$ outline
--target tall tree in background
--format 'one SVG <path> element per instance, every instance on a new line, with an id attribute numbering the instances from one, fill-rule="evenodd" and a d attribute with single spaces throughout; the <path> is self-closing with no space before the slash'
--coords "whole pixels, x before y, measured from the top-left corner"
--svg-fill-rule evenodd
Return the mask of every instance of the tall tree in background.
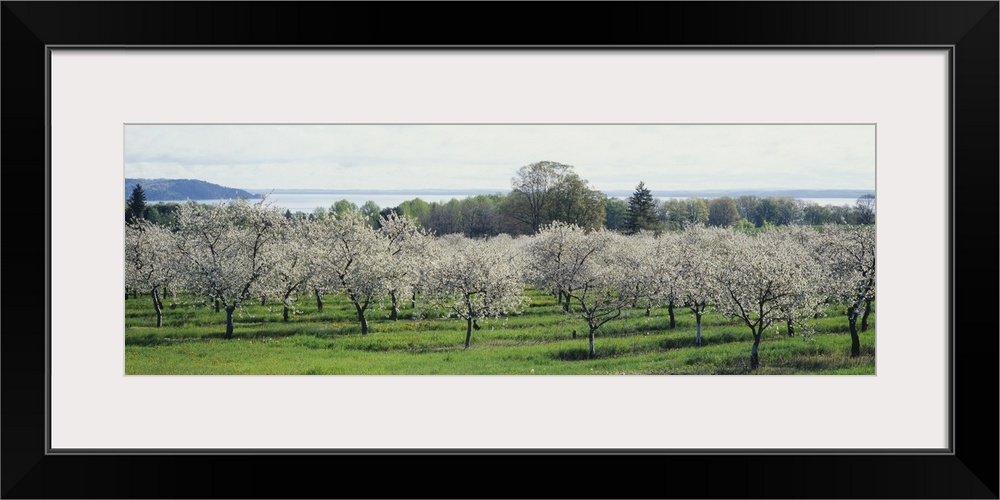
<path id="1" fill-rule="evenodd" d="M 729 197 L 713 198 L 708 204 L 709 212 L 708 221 L 708 225 L 722 227 L 729 227 L 735 225 L 740 218 L 738 208 L 734 199 Z"/>
<path id="2" fill-rule="evenodd" d="M 709 210 L 708 205 L 702 198 L 690 197 L 685 202 L 685 211 L 687 223 L 683 226 L 686 228 L 691 225 L 698 224 L 707 224 L 709 217 Z"/>
<path id="3" fill-rule="evenodd" d="M 604 223 L 606 228 L 610 230 L 618 231 L 623 229 L 627 209 L 627 205 L 625 201 L 619 198 L 612 198 L 608 197 L 605 203 L 605 219 Z"/>
<path id="4" fill-rule="evenodd" d="M 581 178 L 576 173 L 568 173 L 557 185 L 552 194 L 552 202 L 546 218 L 546 223 L 558 220 L 571 224 L 575 224 L 588 230 L 600 228 L 604 226 L 606 196 L 599 191 L 590 188 L 588 181 Z"/>
<path id="5" fill-rule="evenodd" d="M 419 221 L 422 223 L 426 220 L 430 212 L 430 204 L 427 202 L 419 198 L 415 198 L 413 199 L 402 202 L 398 207 L 401 211 L 400 215 L 406 216 Z"/>
<path id="6" fill-rule="evenodd" d="M 628 200 L 624 227 L 627 234 L 633 234 L 643 230 L 654 230 L 658 225 L 658 220 L 656 214 L 654 201 L 650 190 L 645 187 L 644 182 L 640 182 L 632 196 Z"/>
<path id="7" fill-rule="evenodd" d="M 857 216 L 857 223 L 862 225 L 873 224 L 875 223 L 875 196 L 871 194 L 865 194 L 858 198 L 856 202 L 855 209 Z"/>
<path id="8" fill-rule="evenodd" d="M 368 200 L 363 204 L 359 210 L 360 213 L 371 228 L 377 228 L 378 219 L 381 209 L 378 204 L 371 200 Z"/>
<path id="9" fill-rule="evenodd" d="M 551 207 L 553 192 L 557 187 L 572 170 L 572 166 L 550 161 L 541 161 L 521 167 L 511 181 L 512 188 L 508 213 L 510 217 L 524 224 L 531 233 L 537 233 L 541 226 L 552 220 L 546 220 Z"/>
<path id="10" fill-rule="evenodd" d="M 136 184 L 127 203 L 125 216 L 126 222 L 131 223 L 139 219 L 143 219 L 146 209 L 146 200 L 144 192 L 140 184 Z"/>

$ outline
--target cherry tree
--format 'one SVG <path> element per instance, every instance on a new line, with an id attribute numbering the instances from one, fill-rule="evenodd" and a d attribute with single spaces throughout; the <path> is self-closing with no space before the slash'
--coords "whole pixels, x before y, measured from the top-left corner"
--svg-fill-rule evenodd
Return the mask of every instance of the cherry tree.
<path id="1" fill-rule="evenodd" d="M 718 294 L 711 273 L 712 259 L 716 258 L 717 253 L 714 247 L 718 244 L 721 236 L 721 231 L 707 228 L 698 223 L 687 227 L 678 242 L 677 251 L 678 275 L 681 303 L 695 315 L 696 325 L 695 346 L 702 346 L 702 318 L 708 305 L 712 303 Z"/>
<path id="2" fill-rule="evenodd" d="M 273 293 L 282 299 L 283 311 L 283 321 L 289 321 L 289 313 L 292 306 L 292 296 L 308 289 L 319 272 L 320 250 L 316 242 L 318 230 L 316 222 L 301 218 L 292 218 L 282 222 L 278 233 L 279 257 L 270 276 L 270 287 Z"/>
<path id="3" fill-rule="evenodd" d="M 627 254 L 636 251 L 638 247 L 628 244 L 625 236 L 602 229 L 586 232 L 578 226 L 555 222 L 542 228 L 536 236 L 530 252 L 534 260 L 532 267 L 535 281 L 564 291 L 577 307 L 570 307 L 566 312 L 586 321 L 589 329 L 588 339 L 590 357 L 595 357 L 595 335 L 597 330 L 606 323 L 620 317 L 623 309 L 634 303 L 636 297 L 634 280 L 626 270 Z M 562 251 L 559 265 L 553 265 L 550 259 L 555 242 Z"/>
<path id="4" fill-rule="evenodd" d="M 420 270 L 429 257 L 432 238 L 429 232 L 419 227 L 412 219 L 400 216 L 393 211 L 386 216 L 379 216 L 379 235 L 389 255 L 384 274 L 391 303 L 390 319 L 394 321 L 398 320 L 399 299 L 408 295 L 413 297 L 420 278 Z"/>
<path id="5" fill-rule="evenodd" d="M 163 309 L 160 291 L 175 284 L 178 277 L 178 268 L 175 261 L 174 244 L 174 236 L 170 230 L 141 218 L 137 218 L 125 225 L 125 274 L 126 286 L 136 289 L 149 290 L 156 315 L 156 327 L 162 327 Z"/>
<path id="6" fill-rule="evenodd" d="M 355 308 L 362 334 L 368 334 L 369 326 L 366 314 L 370 306 L 389 294 L 388 279 L 391 275 L 392 263 L 388 248 L 380 239 L 378 232 L 369 223 L 367 218 L 355 213 L 343 213 L 332 215 L 318 222 L 320 226 L 318 238 L 321 242 L 320 280 L 326 287 L 346 296 Z"/>
<path id="7" fill-rule="evenodd" d="M 428 238 L 426 246 L 421 249 L 420 253 L 421 259 L 411 268 L 412 278 L 412 288 L 410 294 L 411 307 L 415 318 L 419 317 L 424 313 L 420 310 L 421 302 L 425 303 L 429 301 L 418 301 L 418 297 L 425 297 L 435 289 L 435 264 L 442 259 L 445 252 L 444 238 L 432 236 Z M 466 240 L 463 235 L 455 235 L 461 240 Z"/>
<path id="8" fill-rule="evenodd" d="M 323 296 L 325 293 L 327 291 L 318 284 L 317 284 L 312 287 L 312 292 L 316 302 L 317 310 L 322 313 L 324 304 L 323 300 Z"/>
<path id="9" fill-rule="evenodd" d="M 832 295 L 839 301 L 847 305 L 847 315 L 852 343 L 851 348 L 851 357 L 860 356 L 860 342 L 858 332 L 858 320 L 863 317 L 875 296 L 876 274 L 876 234 L 874 225 L 851 227 L 829 225 L 824 227 L 823 236 L 824 261 L 830 273 L 832 286 Z"/>
<path id="10" fill-rule="evenodd" d="M 516 251 L 509 236 L 501 235 L 487 240 L 475 240 L 450 238 L 440 242 L 438 247 L 439 257 L 431 262 L 431 269 L 428 275 L 428 289 L 432 304 L 447 309 L 449 313 L 466 320 L 467 327 L 464 347 L 468 348 L 471 342 L 473 328 L 478 328 L 478 320 L 489 318 L 500 318 L 520 311 L 529 300 L 523 293 L 523 265 L 520 252 Z"/>
<path id="11" fill-rule="evenodd" d="M 177 235 L 175 246 L 184 273 L 187 286 L 190 290 L 218 300 L 226 310 L 226 339 L 233 337 L 233 313 L 248 297 L 260 297 L 266 290 L 266 281 L 279 259 L 278 248 L 278 229 L 284 218 L 279 209 L 268 207 L 263 199 L 253 204 L 243 200 L 227 204 L 221 203 L 215 206 L 202 206 L 191 202 L 178 207 Z"/>
<path id="12" fill-rule="evenodd" d="M 680 267 L 679 243 L 680 237 L 678 233 L 666 232 L 661 234 L 647 244 L 647 251 L 649 255 L 649 266 L 646 293 L 653 304 L 666 305 L 668 309 L 669 329 L 674 329 L 676 325 L 675 310 L 676 305 L 681 304 L 682 296 L 682 287 L 679 273 Z"/>
<path id="13" fill-rule="evenodd" d="M 631 307 L 638 308 L 641 302 L 648 317 L 651 313 L 651 309 L 663 283 L 664 276 L 657 274 L 657 264 L 654 253 L 657 246 L 657 239 L 654 233 L 643 230 L 622 240 L 622 244 L 629 247 L 629 251 L 624 252 L 620 255 L 622 268 L 627 275 L 628 293 L 632 300 Z"/>
<path id="14" fill-rule="evenodd" d="M 558 298 L 559 303 L 563 305 L 563 309 L 568 312 L 570 307 L 569 291 L 572 286 L 572 276 L 575 272 L 576 265 L 571 256 L 574 246 L 578 246 L 583 237 L 584 230 L 579 226 L 558 221 L 542 226 L 541 231 L 531 238 L 531 243 L 527 248 L 531 257 L 529 261 L 529 280 L 540 289 L 551 290 Z"/>
<path id="15" fill-rule="evenodd" d="M 756 235 L 750 235 L 740 232 L 727 232 L 719 247 L 718 257 L 712 260 L 711 275 L 716 287 L 718 297 L 715 303 L 722 313 L 738 318 L 750 329 L 753 339 L 749 368 L 756 369 L 759 365 L 759 345 L 764 333 L 774 322 L 788 317 L 796 310 L 816 302 L 813 296 L 818 288 L 816 281 L 824 275 L 818 263 L 802 245 L 793 244 L 778 231 L 767 231 Z"/>
<path id="16" fill-rule="evenodd" d="M 797 245 L 806 251 L 810 258 L 814 259 L 818 267 L 810 281 L 811 287 L 810 292 L 798 306 L 789 311 L 785 319 L 788 336 L 794 336 L 797 328 L 803 328 L 807 335 L 813 331 L 812 324 L 813 320 L 826 314 L 825 310 L 831 298 L 835 299 L 837 282 L 826 262 L 828 247 L 826 241 L 819 232 L 809 226 L 782 226 L 777 229 L 777 236 L 788 245 Z"/>

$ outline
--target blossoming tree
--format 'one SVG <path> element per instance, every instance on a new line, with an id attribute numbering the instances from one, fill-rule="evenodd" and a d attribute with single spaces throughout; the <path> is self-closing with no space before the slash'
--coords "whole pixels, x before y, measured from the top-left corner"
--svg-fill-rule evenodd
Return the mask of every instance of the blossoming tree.
<path id="1" fill-rule="evenodd" d="M 181 205 L 178 210 L 176 247 L 188 289 L 220 301 L 226 312 L 226 327 L 225 338 L 233 338 L 233 313 L 249 296 L 259 297 L 268 290 L 266 280 L 279 260 L 278 229 L 284 219 L 280 211 L 266 205 L 263 199 L 253 204 L 241 199 L 232 203 L 206 207 L 192 202 Z"/>
<path id="2" fill-rule="evenodd" d="M 681 303 L 695 315 L 696 323 L 695 346 L 702 346 L 702 319 L 708 305 L 713 303 L 718 294 L 710 272 L 718 253 L 716 248 L 724 230 L 709 229 L 699 224 L 687 226 L 678 242 L 677 248 L 678 276 Z"/>
<path id="3" fill-rule="evenodd" d="M 851 338 L 851 357 L 860 356 L 860 344 L 858 322 L 875 296 L 876 276 L 876 234 L 874 225 L 848 227 L 829 225 L 824 228 L 823 236 L 824 260 L 829 267 L 833 284 L 832 288 L 834 297 L 847 306 L 847 316 Z"/>
<path id="4" fill-rule="evenodd" d="M 453 239 L 442 241 L 438 250 L 440 257 L 429 263 L 432 267 L 429 273 L 428 291 L 433 304 L 447 309 L 449 313 L 466 320 L 467 326 L 464 348 L 470 347 L 473 328 L 478 326 L 478 319 L 499 318 L 520 311 L 529 299 L 523 295 L 523 281 L 521 253 L 516 251 L 509 236 L 502 235 L 489 240 Z"/>
<path id="5" fill-rule="evenodd" d="M 289 321 L 289 314 L 292 307 L 292 297 L 307 289 L 319 273 L 320 249 L 316 242 L 318 226 L 313 220 L 292 218 L 282 222 L 279 231 L 279 257 L 270 276 L 270 287 L 276 296 L 281 297 L 283 308 L 282 316 L 284 321 Z"/>
<path id="6" fill-rule="evenodd" d="M 125 225 L 125 274 L 126 286 L 136 289 L 149 290 L 156 315 L 156 327 L 162 327 L 163 309 L 160 291 L 169 286 L 173 286 L 178 280 L 179 272 L 174 251 L 174 234 L 169 230 L 140 217 Z"/>
<path id="7" fill-rule="evenodd" d="M 679 251 L 680 234 L 672 232 L 664 232 L 654 238 L 649 239 L 645 244 L 648 255 L 647 284 L 646 293 L 652 305 L 666 305 L 668 310 L 669 324 L 668 328 L 672 330 L 676 327 L 675 307 L 682 303 L 682 287 L 679 273 L 681 257 Z"/>
<path id="8" fill-rule="evenodd" d="M 711 276 L 717 291 L 716 303 L 722 313 L 740 319 L 750 330 L 753 340 L 750 361 L 750 369 L 757 369 L 759 365 L 759 345 L 765 331 L 775 322 L 787 318 L 795 310 L 816 301 L 811 295 L 816 293 L 815 281 L 822 276 L 822 270 L 817 262 L 802 245 L 792 244 L 777 231 L 767 231 L 757 235 L 750 235 L 740 232 L 728 232 L 719 246 L 718 258 L 712 259 Z"/>
<path id="9" fill-rule="evenodd" d="M 319 288 L 331 289 L 347 297 L 355 308 L 362 334 L 368 334 L 369 326 L 366 314 L 371 305 L 388 295 L 388 274 L 392 264 L 387 248 L 380 240 L 378 233 L 363 216 L 353 213 L 343 213 L 333 215 L 318 221 L 320 227 L 318 238 L 322 247 L 319 277 L 322 284 Z"/>
<path id="10" fill-rule="evenodd" d="M 596 356 L 595 343 L 595 332 L 606 323 L 621 316 L 622 310 L 636 301 L 636 289 L 625 264 L 628 260 L 625 255 L 638 250 L 637 246 L 628 244 L 626 237 L 603 229 L 586 232 L 578 226 L 555 222 L 546 226 L 537 234 L 529 252 L 533 259 L 534 280 L 552 288 L 564 290 L 575 307 L 570 307 L 566 312 L 587 322 L 589 331 L 588 340 L 590 358 Z M 549 262 L 553 246 L 556 242 L 564 252 L 557 266 Z"/>
<path id="11" fill-rule="evenodd" d="M 400 216 L 393 211 L 386 216 L 380 216 L 378 237 L 388 253 L 384 271 L 391 307 L 390 319 L 394 321 L 398 319 L 400 297 L 412 296 L 420 278 L 420 270 L 431 257 L 430 248 L 432 237 L 428 231 L 419 227 L 412 219 Z"/>

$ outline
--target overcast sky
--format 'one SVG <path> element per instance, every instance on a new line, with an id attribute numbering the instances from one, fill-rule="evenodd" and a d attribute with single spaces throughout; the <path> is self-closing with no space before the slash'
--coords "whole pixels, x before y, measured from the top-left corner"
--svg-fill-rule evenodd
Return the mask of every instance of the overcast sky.
<path id="1" fill-rule="evenodd" d="M 510 189 L 511 178 L 522 165 L 545 160 L 573 165 L 576 173 L 601 191 L 632 190 L 642 180 L 651 190 L 752 189 L 875 189 L 875 129 L 874 125 L 126 125 L 125 130 L 125 177 L 199 179 L 229 187 L 249 189 L 296 188 L 333 189 Z"/>

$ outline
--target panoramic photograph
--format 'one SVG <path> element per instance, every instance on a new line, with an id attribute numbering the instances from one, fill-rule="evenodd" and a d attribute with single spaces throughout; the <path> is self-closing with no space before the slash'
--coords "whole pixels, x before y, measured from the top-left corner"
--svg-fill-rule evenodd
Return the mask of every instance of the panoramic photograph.
<path id="1" fill-rule="evenodd" d="M 124 350 L 126 375 L 870 375 L 876 374 L 876 133 L 874 124 L 730 125 L 607 124 L 497 125 L 364 124 L 348 125 L 234 125 L 130 124 L 124 126 Z"/>

